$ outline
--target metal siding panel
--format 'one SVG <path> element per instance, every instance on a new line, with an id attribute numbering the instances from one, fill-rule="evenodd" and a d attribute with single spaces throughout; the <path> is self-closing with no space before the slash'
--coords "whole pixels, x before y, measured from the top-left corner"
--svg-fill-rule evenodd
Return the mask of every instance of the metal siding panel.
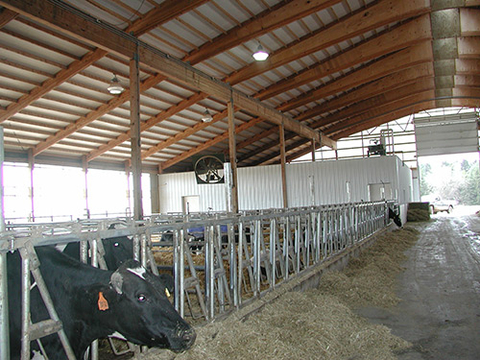
<path id="1" fill-rule="evenodd" d="M 238 184 L 239 210 L 253 210 L 273 208 L 283 208 L 282 193 L 281 170 L 279 165 L 271 165 L 267 166 L 238 168 Z"/>
<path id="2" fill-rule="evenodd" d="M 418 156 L 449 154 L 472 152 L 478 151 L 478 133 L 476 121 L 474 119 L 468 122 L 448 123 L 442 123 L 441 120 L 429 122 L 416 120 L 415 132 L 417 141 L 417 152 Z M 424 125 L 429 123 L 429 127 Z"/>
<path id="3" fill-rule="evenodd" d="M 312 206 L 310 184 L 310 175 L 314 178 L 315 205 L 321 205 L 347 202 L 346 181 L 350 182 L 351 195 L 350 202 L 368 201 L 368 185 L 384 182 L 391 184 L 395 195 L 395 189 L 400 203 L 411 202 L 412 183 L 411 170 L 402 164 L 401 160 L 395 156 L 384 156 L 361 159 L 356 159 L 287 164 L 286 169 L 288 201 L 289 207 Z M 239 210 L 254 210 L 283 207 L 282 196 L 281 171 L 280 165 L 271 165 L 266 166 L 238 168 L 238 186 Z M 210 185 L 197 185 L 192 171 L 188 173 L 159 175 L 160 199 L 160 212 L 182 212 L 182 196 L 191 195 L 199 195 L 201 211 L 206 211 L 210 208 L 215 211 L 226 211 L 226 195 L 225 186 L 220 184 Z"/>
<path id="4" fill-rule="evenodd" d="M 210 210 L 215 211 L 226 211 L 226 193 L 225 184 L 198 184 L 198 189 L 200 196 L 200 211 L 206 212 Z"/>

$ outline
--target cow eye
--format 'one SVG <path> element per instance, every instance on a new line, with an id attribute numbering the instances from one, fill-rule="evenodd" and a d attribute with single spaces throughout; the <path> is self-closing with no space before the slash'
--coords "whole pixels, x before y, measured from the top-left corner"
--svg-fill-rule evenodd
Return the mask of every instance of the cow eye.
<path id="1" fill-rule="evenodd" d="M 141 303 L 145 302 L 147 298 L 144 294 L 140 294 L 138 295 L 137 296 L 137 301 Z"/>
<path id="2" fill-rule="evenodd" d="M 116 241 L 114 244 L 114 247 L 118 247 L 119 245 L 118 241 L 117 243 Z"/>

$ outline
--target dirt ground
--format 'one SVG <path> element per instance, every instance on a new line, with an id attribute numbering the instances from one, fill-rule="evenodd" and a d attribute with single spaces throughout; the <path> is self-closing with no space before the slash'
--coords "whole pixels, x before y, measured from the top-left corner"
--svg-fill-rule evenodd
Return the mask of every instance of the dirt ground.
<path id="1" fill-rule="evenodd" d="M 374 322 L 392 328 L 392 333 L 412 343 L 413 347 L 398 355 L 398 359 L 403 360 L 433 359 L 438 360 L 448 359 L 475 360 L 480 359 L 480 217 L 476 215 L 463 216 L 454 212 L 452 215 L 442 214 L 433 216 L 431 221 L 417 227 L 421 232 L 418 242 L 406 252 L 408 259 L 404 265 L 407 270 L 398 276 L 397 295 L 403 300 L 395 307 L 387 310 L 375 308 L 364 308 L 356 312 Z"/>

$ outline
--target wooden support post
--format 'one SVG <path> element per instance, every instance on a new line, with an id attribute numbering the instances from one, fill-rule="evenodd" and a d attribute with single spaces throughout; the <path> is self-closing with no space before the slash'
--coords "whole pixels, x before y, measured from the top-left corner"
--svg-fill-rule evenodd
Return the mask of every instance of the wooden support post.
<path id="1" fill-rule="evenodd" d="M 159 185 L 159 179 L 157 174 L 155 173 L 151 173 L 150 176 L 150 182 L 151 204 L 151 214 L 160 213 L 160 206 Z"/>
<path id="2" fill-rule="evenodd" d="M 286 163 L 285 142 L 285 132 L 283 124 L 279 126 L 280 145 L 281 163 L 282 188 L 283 200 L 283 206 L 284 208 L 288 208 L 288 199 L 286 175 Z"/>
<path id="3" fill-rule="evenodd" d="M 141 152 L 140 124 L 139 77 L 139 68 L 138 53 L 135 53 L 133 59 L 130 60 L 130 103 L 131 125 L 131 157 L 133 180 L 134 219 L 139 220 L 143 219 L 142 197 L 141 180 L 142 167 Z"/>
<path id="4" fill-rule="evenodd" d="M 316 151 L 315 144 L 315 139 L 312 139 L 311 143 L 312 145 L 312 162 L 315 162 L 316 158 L 315 157 L 315 149 Z"/>
<path id="5" fill-rule="evenodd" d="M 238 213 L 238 197 L 237 174 L 237 167 L 236 144 L 236 138 L 234 116 L 234 108 L 233 99 L 232 97 L 228 103 L 228 121 L 229 143 L 229 156 L 231 165 L 232 175 L 232 194 L 231 209 L 227 209 L 234 213 Z"/>

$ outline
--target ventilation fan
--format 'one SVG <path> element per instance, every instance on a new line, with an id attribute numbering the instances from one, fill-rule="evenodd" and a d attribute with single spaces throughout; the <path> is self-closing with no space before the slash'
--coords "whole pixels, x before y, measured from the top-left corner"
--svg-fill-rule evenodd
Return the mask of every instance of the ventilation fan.
<path id="1" fill-rule="evenodd" d="M 195 162 L 194 167 L 195 174 L 197 179 L 197 183 L 202 184 L 207 184 L 224 183 L 224 167 L 222 161 L 216 157 L 211 155 L 207 155 L 201 157 Z"/>

